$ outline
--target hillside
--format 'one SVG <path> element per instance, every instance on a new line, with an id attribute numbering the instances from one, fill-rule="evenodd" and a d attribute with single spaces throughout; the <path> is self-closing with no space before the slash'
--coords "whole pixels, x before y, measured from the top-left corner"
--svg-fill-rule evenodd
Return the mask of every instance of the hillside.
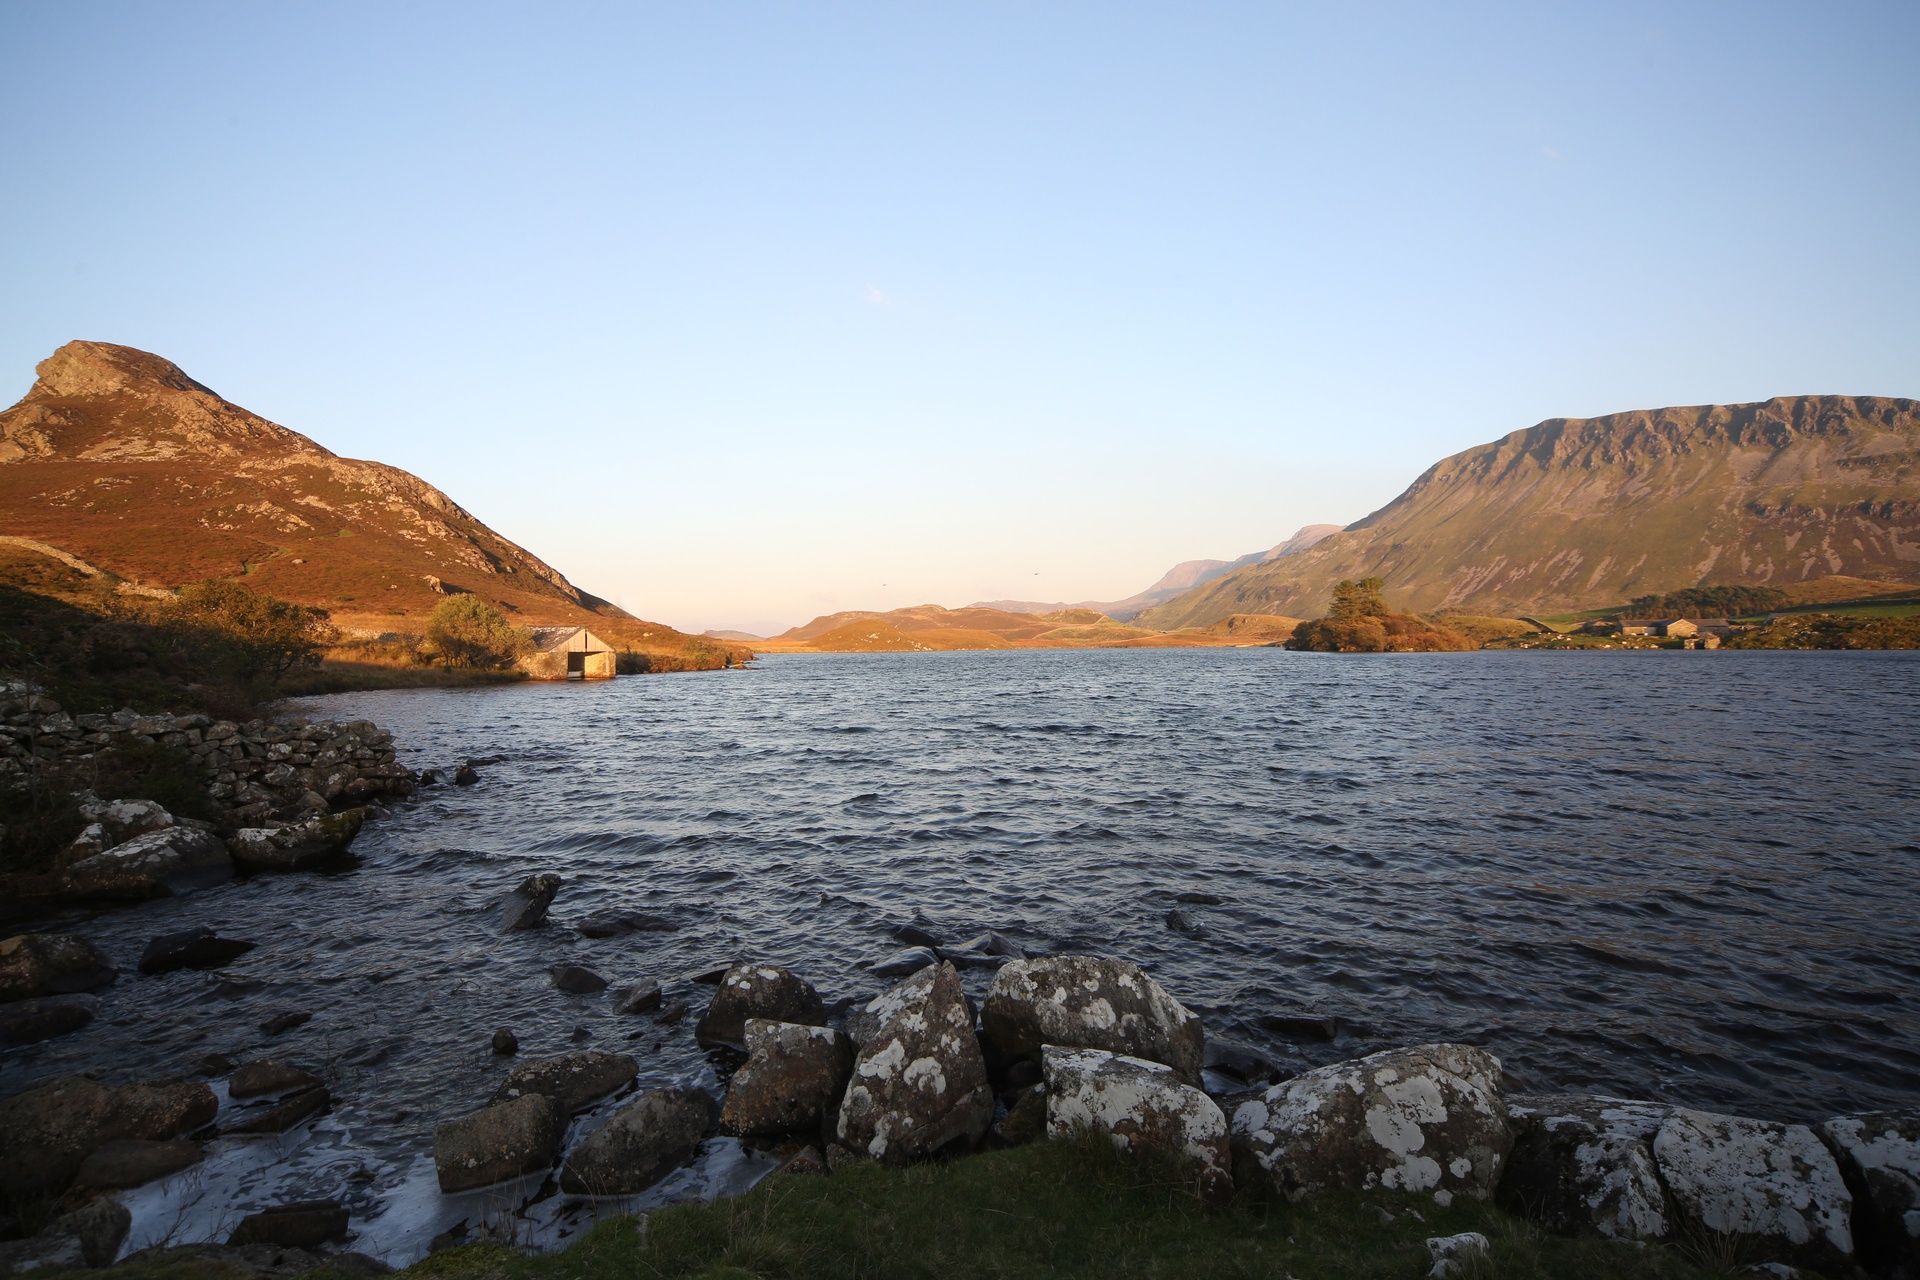
<path id="1" fill-rule="evenodd" d="M 970 607 L 993 609 L 1016 613 L 1046 614 L 1071 609 L 1090 609 L 1120 621 L 1131 621 L 1143 612 L 1246 565 L 1268 562 L 1304 550 L 1341 529 L 1338 525 L 1321 524 L 1304 526 L 1288 539 L 1264 551 L 1251 553 L 1232 561 L 1202 559 L 1178 563 L 1146 590 L 1119 601 L 1085 601 L 1074 604 L 1007 600 L 979 602 Z"/>
<path id="2" fill-rule="evenodd" d="M 0 533 L 17 547 L 83 564 L 144 594 L 209 577 L 241 580 L 256 591 L 330 609 L 338 623 L 375 631 L 416 631 L 448 592 L 471 591 L 498 605 L 517 623 L 589 622 L 614 640 L 668 648 L 711 644 L 638 619 L 573 585 L 557 570 L 492 530 L 431 484 L 390 465 L 339 457 L 309 438 L 232 404 L 160 356 L 110 343 L 70 341 L 37 367 L 38 379 L 23 399 L 0 415 Z"/>
<path id="3" fill-rule="evenodd" d="M 1638 596 L 1702 585 L 1790 585 L 1834 574 L 1882 582 L 1909 579 L 1920 566 L 1920 406 L 1908 399 L 1806 395 L 1749 404 L 1636 411 L 1592 419 L 1554 419 L 1444 459 L 1381 510 L 1296 555 L 1236 570 L 1139 615 L 1136 624 L 1157 629 L 1203 626 L 1240 612 L 1316 616 L 1341 578 L 1384 577 L 1392 606 L 1411 611 L 1455 610 L 1494 615 L 1608 607 Z"/>
<path id="4" fill-rule="evenodd" d="M 975 606 L 959 609 L 922 605 L 887 611 L 849 611 L 823 616 L 753 646 L 762 652 L 890 652 L 1032 648 L 1150 647 L 1207 647 L 1268 642 L 1268 634 L 1251 635 L 1246 628 L 1165 635 L 1122 623 L 1089 609 L 1067 609 L 1045 614 L 1018 613 Z"/>

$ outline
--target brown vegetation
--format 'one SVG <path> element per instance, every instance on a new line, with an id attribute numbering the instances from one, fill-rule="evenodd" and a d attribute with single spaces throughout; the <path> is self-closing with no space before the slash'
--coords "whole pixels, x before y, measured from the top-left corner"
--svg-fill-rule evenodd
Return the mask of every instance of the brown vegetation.
<path id="1" fill-rule="evenodd" d="M 1382 579 L 1372 577 L 1356 580 L 1343 580 L 1335 585 L 1327 617 L 1299 624 L 1285 646 L 1290 649 L 1319 652 L 1408 652 L 1463 651 L 1479 648 L 1479 644 L 1459 631 L 1415 615 L 1390 612 L 1386 604 Z"/>

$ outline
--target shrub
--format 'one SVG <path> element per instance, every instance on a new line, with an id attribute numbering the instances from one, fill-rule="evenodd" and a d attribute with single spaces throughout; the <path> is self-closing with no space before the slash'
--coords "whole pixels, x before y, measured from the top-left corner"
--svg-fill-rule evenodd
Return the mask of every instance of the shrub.
<path id="1" fill-rule="evenodd" d="M 461 594 L 447 599 L 436 606 L 427 623 L 426 640 L 446 665 L 491 670 L 507 666 L 531 649 L 531 637 L 523 630 L 512 626 L 500 612 L 475 595 Z"/>
<path id="2" fill-rule="evenodd" d="M 295 666 L 318 666 L 324 649 L 339 639 L 325 609 L 293 603 L 253 591 L 237 583 L 209 579 L 178 590 L 178 620 L 201 633 L 201 640 L 227 652 L 221 655 L 237 674 L 249 682 L 262 681 L 271 689 L 284 675 Z"/>
<path id="3" fill-rule="evenodd" d="M 1624 614 L 1630 617 L 1732 617 L 1764 613 L 1788 605 L 1788 593 L 1775 588 L 1726 585 L 1722 586 L 1689 588 L 1674 592 L 1636 597 Z"/>

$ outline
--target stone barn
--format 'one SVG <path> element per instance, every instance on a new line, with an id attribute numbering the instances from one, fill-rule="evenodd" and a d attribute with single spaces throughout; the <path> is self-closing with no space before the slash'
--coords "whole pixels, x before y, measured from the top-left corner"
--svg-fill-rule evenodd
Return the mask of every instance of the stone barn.
<path id="1" fill-rule="evenodd" d="M 611 678 L 616 675 L 617 654 L 611 645 L 582 626 L 532 627 L 533 649 L 516 664 L 534 680 L 553 680 Z"/>

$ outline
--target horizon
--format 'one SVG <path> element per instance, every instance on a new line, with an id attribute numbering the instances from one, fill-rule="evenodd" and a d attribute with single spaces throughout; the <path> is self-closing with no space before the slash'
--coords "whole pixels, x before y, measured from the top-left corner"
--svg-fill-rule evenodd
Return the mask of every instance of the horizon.
<path id="1" fill-rule="evenodd" d="M 27 8 L 0 15 L 18 71 L 0 91 L 0 129 L 16 180 L 0 269 L 21 306 L 0 317 L 0 367 L 23 395 L 34 364 L 74 337 L 152 350 L 232 401 L 341 453 L 410 470 L 592 593 L 683 630 L 774 634 L 823 614 L 937 602 L 1119 600 L 1187 560 L 1235 560 L 1316 523 L 1351 525 L 1442 458 L 1548 419 L 1805 394 L 1911 396 L 1920 390 L 1920 250 L 1906 214 L 1920 185 L 1920 87 L 1908 73 L 1920 12 L 1886 3 L 1835 11 L 1727 5 L 1544 15 L 1497 6 L 1317 16 L 1221 5 L 1196 13 L 987 10 L 675 13 L 588 6 L 574 22 L 497 8 Z"/>

